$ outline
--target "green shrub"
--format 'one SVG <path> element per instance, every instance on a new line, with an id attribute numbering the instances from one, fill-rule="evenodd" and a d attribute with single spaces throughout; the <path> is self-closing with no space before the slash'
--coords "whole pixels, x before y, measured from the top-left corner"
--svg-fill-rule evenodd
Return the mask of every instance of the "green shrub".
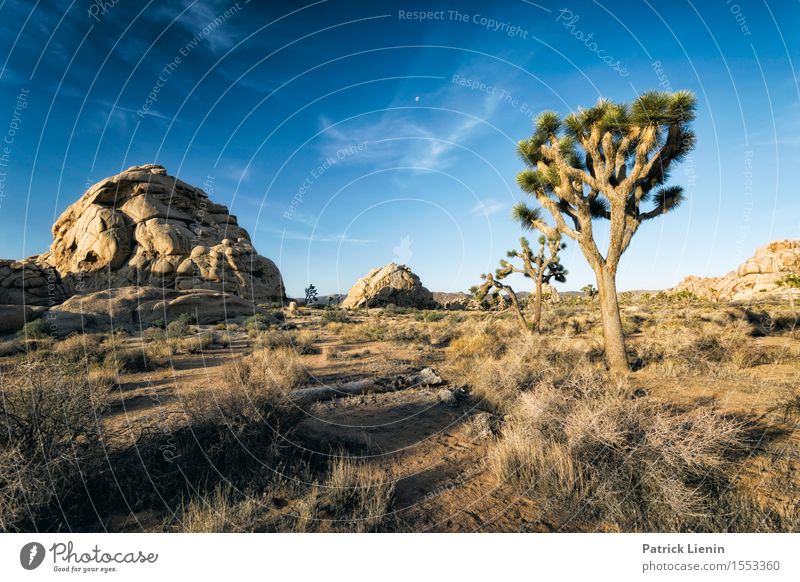
<path id="1" fill-rule="evenodd" d="M 248 333 L 252 336 L 257 332 L 269 329 L 271 322 L 264 314 L 257 313 L 245 320 L 244 325 Z"/>
<path id="2" fill-rule="evenodd" d="M 352 321 L 351 319 L 345 310 L 334 308 L 329 307 L 325 307 L 322 316 L 324 322 L 329 323 L 348 323 Z"/>
<path id="3" fill-rule="evenodd" d="M 169 323 L 166 328 L 167 336 L 171 338 L 181 338 L 189 335 L 190 330 L 189 325 L 185 320 L 178 319 Z"/>
<path id="4" fill-rule="evenodd" d="M 43 339 L 52 335 L 52 330 L 50 325 L 43 317 L 26 323 L 22 329 L 18 332 L 18 337 L 25 339 Z"/>

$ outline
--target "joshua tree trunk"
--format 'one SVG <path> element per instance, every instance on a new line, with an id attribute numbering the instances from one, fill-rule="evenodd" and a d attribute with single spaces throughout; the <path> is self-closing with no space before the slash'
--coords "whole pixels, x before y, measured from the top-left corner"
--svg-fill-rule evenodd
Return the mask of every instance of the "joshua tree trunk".
<path id="1" fill-rule="evenodd" d="M 523 329 L 527 331 L 531 331 L 531 327 L 527 323 L 520 307 L 516 293 L 510 288 L 505 288 L 506 291 L 511 301 L 513 309 L 517 318 L 518 322 Z"/>
<path id="2" fill-rule="evenodd" d="M 607 362 L 610 368 L 617 372 L 628 372 L 630 368 L 627 356 L 616 288 L 615 275 L 605 266 L 599 265 L 595 268 L 604 334 L 604 346 Z"/>
<path id="3" fill-rule="evenodd" d="M 536 278 L 536 295 L 534 299 L 532 322 L 531 327 L 533 331 L 537 331 L 540 323 L 542 310 L 542 290 L 543 284 L 541 275 Z"/>

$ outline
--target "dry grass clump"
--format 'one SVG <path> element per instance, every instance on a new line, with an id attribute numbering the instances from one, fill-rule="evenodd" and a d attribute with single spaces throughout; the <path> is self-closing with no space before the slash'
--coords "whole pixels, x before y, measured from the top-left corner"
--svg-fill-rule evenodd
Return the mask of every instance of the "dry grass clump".
<path id="1" fill-rule="evenodd" d="M 681 413 L 648 398 L 631 398 L 623 384 L 616 385 L 595 371 L 552 386 L 543 386 L 519 396 L 509 421 L 491 454 L 489 464 L 497 478 L 514 484 L 527 494 L 541 501 L 548 512 L 562 520 L 562 528 L 587 523 L 613 527 L 626 531 L 726 530 L 737 518 L 720 506 L 721 495 L 731 491 L 732 453 L 743 449 L 743 433 L 740 424 L 707 407 Z"/>
<path id="2" fill-rule="evenodd" d="M 521 333 L 515 328 L 509 331 L 498 330 L 493 326 L 488 326 L 483 330 L 465 333 L 452 341 L 445 352 L 447 358 L 446 375 L 454 382 L 468 385 L 474 397 L 478 399 L 481 406 L 494 413 L 507 414 L 511 411 L 520 393 L 542 384 L 552 383 L 581 365 L 602 366 L 602 360 L 598 357 L 596 362 L 590 359 L 594 351 L 587 355 L 580 351 L 569 349 L 558 340 L 546 336 Z"/>
<path id="3" fill-rule="evenodd" d="M 53 347 L 53 352 L 71 361 L 80 362 L 93 363 L 100 362 L 105 356 L 111 346 L 108 335 L 97 333 L 77 333 L 71 335 L 64 339 L 55 343 Z"/>
<path id="4" fill-rule="evenodd" d="M 315 343 L 318 338 L 317 334 L 309 330 L 304 330 L 296 332 L 275 329 L 262 332 L 256 337 L 256 346 L 270 349 L 282 347 L 290 348 L 299 354 L 310 354 L 318 352 Z"/>
<path id="5" fill-rule="evenodd" d="M 254 531 L 265 512 L 265 501 L 257 495 L 237 492 L 228 484 L 217 484 L 212 491 L 197 496 L 183 504 L 177 523 L 174 527 L 183 533 L 227 533 L 250 532 Z"/>
<path id="6" fill-rule="evenodd" d="M 385 472 L 376 465 L 342 454 L 335 457 L 331 463 L 328 478 L 317 494 L 317 509 L 314 513 L 329 523 L 329 527 L 337 531 L 374 532 L 383 528 L 390 512 L 394 491 L 394 481 L 390 480 Z"/>
<path id="7" fill-rule="evenodd" d="M 725 375 L 727 370 L 741 370 L 782 358 L 780 353 L 756 349 L 753 344 L 752 330 L 744 320 L 734 320 L 724 324 L 704 321 L 688 315 L 689 321 L 666 320 L 646 328 L 641 335 L 630 342 L 631 351 L 640 366 L 653 366 L 656 371 L 669 376 L 706 374 Z"/>
<path id="8" fill-rule="evenodd" d="M 342 359 L 344 356 L 344 354 L 340 347 L 333 345 L 323 347 L 322 352 L 323 356 L 326 361 L 330 361 Z"/>
<path id="9" fill-rule="evenodd" d="M 288 347 L 273 348 L 258 348 L 252 353 L 228 364 L 224 375 L 229 388 L 235 389 L 242 388 L 248 392 L 260 393 L 281 394 L 300 387 L 308 381 L 308 373 L 293 349 Z"/>
<path id="10" fill-rule="evenodd" d="M 5 357 L 25 353 L 27 349 L 26 342 L 20 339 L 10 339 L 12 340 L 0 341 L 0 357 Z"/>
<path id="11" fill-rule="evenodd" d="M 176 338 L 171 338 L 168 340 L 173 354 L 179 354 L 183 353 L 196 354 L 205 352 L 215 344 L 215 336 L 213 332 L 203 332 L 184 337 Z"/>
<path id="12" fill-rule="evenodd" d="M 84 494 L 83 475 L 100 472 L 105 456 L 100 418 L 107 410 L 110 404 L 107 390 L 98 390 L 86 374 L 85 367 L 61 356 L 31 357 L 3 372 L 0 417 L 0 531 L 28 531 L 42 529 L 53 505 L 58 504 L 63 515 L 69 515 Z"/>

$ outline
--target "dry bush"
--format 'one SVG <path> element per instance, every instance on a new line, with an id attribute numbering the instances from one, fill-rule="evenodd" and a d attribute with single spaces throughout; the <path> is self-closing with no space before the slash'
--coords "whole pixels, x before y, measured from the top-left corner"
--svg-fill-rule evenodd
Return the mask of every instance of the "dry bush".
<path id="1" fill-rule="evenodd" d="M 105 458 L 100 418 L 110 406 L 107 390 L 97 390 L 87 377 L 85 367 L 61 356 L 33 357 L 10 368 L 2 376 L 2 409 L 0 413 L 0 531 L 43 529 L 56 512 L 64 516 L 70 516 L 85 495 L 83 485 L 84 475 L 99 472 Z"/>
<path id="2" fill-rule="evenodd" d="M 682 413 L 648 398 L 631 398 L 623 384 L 616 385 L 594 371 L 551 386 L 544 386 L 521 395 L 513 410 L 511 419 L 491 453 L 489 464 L 497 478 L 515 484 L 520 490 L 537 499 L 568 528 L 576 523 L 590 523 L 608 525 L 626 531 L 726 530 L 735 524 L 737 517 L 719 503 L 723 493 L 733 490 L 729 477 L 734 472 L 730 455 L 744 448 L 741 424 L 705 407 Z"/>
<path id="3" fill-rule="evenodd" d="M 501 355 L 506 349 L 506 340 L 493 333 L 485 331 L 480 331 L 476 333 L 467 333 L 462 335 L 451 341 L 446 351 L 447 358 L 453 361 L 479 359 L 488 358 L 495 358 Z"/>
<path id="4" fill-rule="evenodd" d="M 394 322 L 390 325 L 384 338 L 397 343 L 406 344 L 430 344 L 431 338 L 427 324 L 411 320 L 403 322 Z"/>
<path id="5" fill-rule="evenodd" d="M 143 349 L 148 359 L 157 362 L 163 362 L 165 363 L 170 362 L 173 354 L 173 350 L 169 341 L 165 339 L 159 339 L 161 340 L 148 341 L 144 343 Z"/>
<path id="6" fill-rule="evenodd" d="M 213 344 L 220 346 L 220 347 L 227 348 L 231 346 L 233 340 L 232 337 L 231 332 L 222 330 L 224 331 L 214 331 L 212 336 L 213 340 Z"/>
<path id="7" fill-rule="evenodd" d="M 108 389 L 99 390 L 86 373 L 86 366 L 56 355 L 36 357 L 6 370 L 2 376 L 2 408 L 0 416 L 0 530 L 51 531 L 101 528 L 109 516 L 149 510 L 181 515 L 181 499 L 190 499 L 190 529 L 201 529 L 200 498 L 224 502 L 225 493 L 215 493 L 215 485 L 224 481 L 241 490 L 252 487 L 259 491 L 274 487 L 274 472 L 291 473 L 304 470 L 304 460 L 296 458 L 290 435 L 300 418 L 296 408 L 288 401 L 287 392 L 301 383 L 306 375 L 291 349 L 259 350 L 237 362 L 225 385 L 189 396 L 175 422 L 164 418 L 141 426 L 138 435 L 111 434 L 101 423 L 111 404 Z M 237 527 L 245 528 L 248 497 L 229 499 Z"/>
<path id="8" fill-rule="evenodd" d="M 184 399 L 184 424 L 171 431 L 155 430 L 144 432 L 131 447 L 121 452 L 116 462 L 123 468 L 116 472 L 121 486 L 120 497 L 128 501 L 135 500 L 134 510 L 159 506 L 163 510 L 164 499 L 175 500 L 181 504 L 173 509 L 181 518 L 170 527 L 182 531 L 228 531 L 236 528 L 248 530 L 255 526 L 244 518 L 255 515 L 247 506 L 254 494 L 231 496 L 229 490 L 214 488 L 222 482 L 240 490 L 261 491 L 275 486 L 275 474 L 298 472 L 305 468 L 302 460 L 291 460 L 296 451 L 290 436 L 301 416 L 288 399 L 288 391 L 299 385 L 302 368 L 297 369 L 297 356 L 290 350 L 282 348 L 275 350 L 259 350 L 230 364 L 223 384 L 212 389 L 198 388 Z M 228 511 L 232 522 L 225 527 L 213 514 L 219 510 Z M 180 522 L 188 518 L 189 525 Z"/>

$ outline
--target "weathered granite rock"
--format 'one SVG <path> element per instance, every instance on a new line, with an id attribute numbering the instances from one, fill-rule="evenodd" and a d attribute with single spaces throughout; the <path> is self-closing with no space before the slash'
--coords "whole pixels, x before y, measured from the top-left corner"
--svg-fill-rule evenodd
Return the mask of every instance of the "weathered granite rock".
<path id="1" fill-rule="evenodd" d="M 281 301 L 285 296 L 280 271 L 272 261 L 256 253 L 247 232 L 238 226 L 236 217 L 229 214 L 227 208 L 211 201 L 205 192 L 167 174 L 164 167 L 152 164 L 132 168 L 94 184 L 80 199 L 65 210 L 53 226 L 53 242 L 49 251 L 38 258 L 39 263 L 52 267 L 60 276 L 66 295 L 91 292 L 133 285 L 152 286 L 176 291 L 204 289 L 233 294 L 255 302 Z"/>
<path id="2" fill-rule="evenodd" d="M 351 309 L 381 307 L 392 304 L 401 307 L 433 308 L 437 306 L 430 291 L 423 286 L 418 276 L 413 273 L 409 268 L 392 262 L 382 267 L 373 269 L 364 277 L 356 282 L 341 305 L 342 308 Z"/>
<path id="3" fill-rule="evenodd" d="M 705 277 L 689 276 L 683 279 L 672 291 L 688 291 L 702 298 L 726 301 L 744 301 L 761 298 L 785 296 L 788 291 L 777 283 L 786 275 L 800 272 L 800 240 L 778 240 L 758 248 L 754 256 L 743 263 L 737 270 L 720 277 Z"/>

